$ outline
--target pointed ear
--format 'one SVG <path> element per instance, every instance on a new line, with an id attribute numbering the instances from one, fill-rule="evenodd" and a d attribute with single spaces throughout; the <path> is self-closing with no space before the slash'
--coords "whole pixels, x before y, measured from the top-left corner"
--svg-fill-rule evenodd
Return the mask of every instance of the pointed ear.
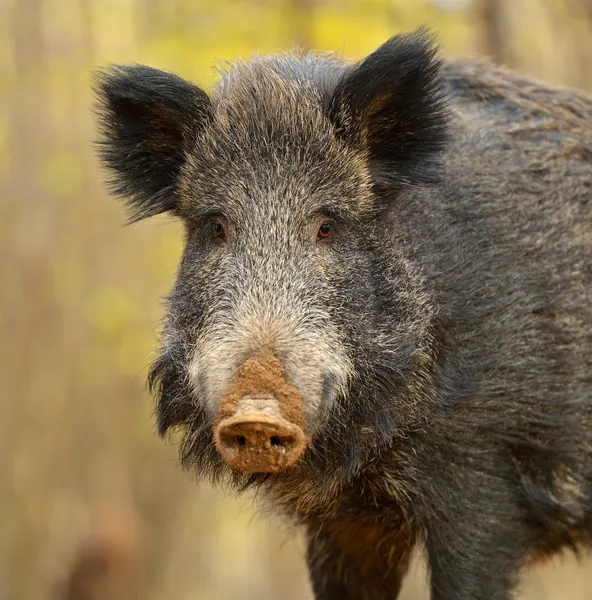
<path id="1" fill-rule="evenodd" d="M 178 205 L 179 176 L 188 151 L 196 141 L 198 135 L 212 118 L 213 111 L 210 99 L 204 91 L 174 75 L 144 66 L 116 66 L 97 75 L 95 87 L 98 104 L 100 158 L 113 177 L 111 183 L 113 192 L 123 197 L 130 210 L 131 221 L 169 211 L 174 212 Z"/>
<path id="2" fill-rule="evenodd" d="M 411 185 L 423 185 L 437 182 L 439 178 L 441 158 L 447 139 L 447 109 L 444 83 L 440 76 L 440 62 L 437 58 L 437 49 L 432 36 L 427 30 L 421 29 L 413 33 L 398 35 L 392 38 L 364 60 L 348 69 L 337 84 L 328 110 L 340 137 L 364 150 L 367 154 L 377 187 L 401 188 Z"/>

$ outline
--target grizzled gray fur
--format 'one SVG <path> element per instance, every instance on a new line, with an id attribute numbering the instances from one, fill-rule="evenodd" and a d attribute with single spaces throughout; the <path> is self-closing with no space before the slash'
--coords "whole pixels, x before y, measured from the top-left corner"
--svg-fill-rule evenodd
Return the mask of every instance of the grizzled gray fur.
<path id="1" fill-rule="evenodd" d="M 103 161 L 113 175 L 113 187 L 138 219 L 166 211 L 185 225 L 185 249 L 168 305 L 161 351 L 149 378 L 157 398 L 159 431 L 182 430 L 181 459 L 197 475 L 245 489 L 253 487 L 306 529 L 311 583 L 318 600 L 384 600 L 396 598 L 413 547 L 423 543 L 428 555 L 433 600 L 499 600 L 511 598 L 523 566 L 567 546 L 575 549 L 592 541 L 592 99 L 581 92 L 553 88 L 481 62 L 440 61 L 430 35 L 423 31 L 396 36 L 355 66 L 323 55 L 257 57 L 224 70 L 212 95 L 173 75 L 142 66 L 111 68 L 98 79 Z M 221 398 L 243 363 L 263 352 L 271 352 L 302 399 L 308 445 L 300 461 L 278 473 L 246 473 L 229 466 L 218 453 L 211 434 Z"/>

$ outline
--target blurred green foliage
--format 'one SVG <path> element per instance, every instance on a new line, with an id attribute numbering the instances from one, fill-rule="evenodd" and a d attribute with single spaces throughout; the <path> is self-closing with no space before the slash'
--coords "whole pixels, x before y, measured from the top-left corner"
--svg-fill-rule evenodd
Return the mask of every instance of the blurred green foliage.
<path id="1" fill-rule="evenodd" d="M 311 598 L 302 559 L 302 543 L 296 531 L 254 518 L 250 499 L 238 502 L 191 480 L 177 468 L 174 448 L 159 441 L 153 433 L 152 407 L 144 389 L 145 370 L 155 348 L 162 298 L 170 286 L 181 248 L 180 226 L 162 217 L 124 230 L 125 212 L 106 192 L 93 149 L 94 125 L 90 84 L 93 69 L 109 63 L 138 62 L 173 71 L 210 88 L 215 79 L 214 65 L 226 60 L 296 47 L 340 52 L 353 60 L 367 54 L 393 34 L 427 23 L 438 32 L 445 55 L 485 53 L 514 67 L 559 83 L 592 87 L 592 5 L 589 0 L 455 0 L 317 0 L 0 0 L 0 363 L 0 598 L 9 600 L 54 599 L 55 584 L 64 578 L 84 537 L 112 522 L 122 548 L 128 543 L 139 567 L 131 585 L 142 599 L 298 599 Z M 567 573 L 571 599 L 591 598 L 591 580 L 569 565 L 560 575 L 535 575 L 524 594 L 530 598 L 564 598 Z M 421 570 L 408 581 L 404 598 L 426 598 Z"/>

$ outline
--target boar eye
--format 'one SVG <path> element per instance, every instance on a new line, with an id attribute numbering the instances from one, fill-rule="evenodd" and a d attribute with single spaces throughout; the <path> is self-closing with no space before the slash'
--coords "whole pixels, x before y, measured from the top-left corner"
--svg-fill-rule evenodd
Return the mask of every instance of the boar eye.
<path id="1" fill-rule="evenodd" d="M 222 241 L 226 238 L 225 230 L 224 226 L 218 222 L 213 222 L 209 225 L 213 236 L 216 240 Z"/>
<path id="2" fill-rule="evenodd" d="M 324 242 L 330 241 L 333 235 L 333 225 L 330 223 L 324 223 L 320 225 L 317 236 L 317 240 Z"/>

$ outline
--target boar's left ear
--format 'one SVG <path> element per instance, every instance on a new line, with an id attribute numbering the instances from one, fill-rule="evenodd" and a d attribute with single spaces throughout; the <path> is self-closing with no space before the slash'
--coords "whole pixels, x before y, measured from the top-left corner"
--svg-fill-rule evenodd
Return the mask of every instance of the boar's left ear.
<path id="1" fill-rule="evenodd" d="M 335 88 L 329 107 L 329 115 L 335 125 L 337 134 L 349 143 L 360 146 L 367 154 L 377 187 L 402 188 L 407 186 L 435 183 L 439 180 L 441 158 L 447 139 L 447 107 L 443 81 L 440 75 L 440 62 L 433 37 L 425 28 L 412 33 L 395 36 L 366 58 L 346 71 Z"/>
<path id="2" fill-rule="evenodd" d="M 196 142 L 198 134 L 211 119 L 213 112 L 212 104 L 207 94 L 198 87 L 172 74 L 144 66 L 115 66 L 97 76 L 95 90 L 98 101 L 98 112 L 100 132 L 100 154 L 103 164 L 113 173 L 112 190 L 126 200 L 133 221 L 168 211 L 174 212 L 178 207 L 179 177 L 188 152 Z"/>

